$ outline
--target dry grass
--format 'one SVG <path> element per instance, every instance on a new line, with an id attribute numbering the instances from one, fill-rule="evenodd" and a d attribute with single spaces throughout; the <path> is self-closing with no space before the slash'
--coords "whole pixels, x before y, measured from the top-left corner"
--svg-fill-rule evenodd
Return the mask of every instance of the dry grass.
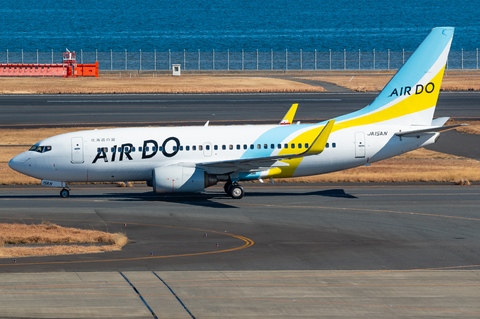
<path id="1" fill-rule="evenodd" d="M 44 223 L 39 225 L 16 224 L 0 224 L 0 258 L 49 255 L 58 255 L 88 253 L 101 252 L 119 250 L 128 243 L 128 238 L 123 234 L 119 233 L 113 234 L 100 231 L 71 228 L 64 227 L 48 223 Z M 51 244 L 54 246 L 40 247 L 4 247 L 5 244 L 9 245 L 28 244 Z M 76 245 L 60 246 L 57 244 L 104 244 L 100 246 L 82 246 Z"/>
<path id="2" fill-rule="evenodd" d="M 237 77 L 215 76 L 184 76 L 180 77 L 166 76 L 155 77 L 117 78 L 112 77 L 64 79 L 60 78 L 0 78 L 0 94 L 98 94 L 131 93 L 227 93 L 268 92 L 318 92 L 325 91 L 323 88 L 278 78 L 258 77 Z"/>
<path id="3" fill-rule="evenodd" d="M 340 76 L 334 76 L 302 77 L 297 77 L 300 79 L 305 79 L 316 80 L 334 83 L 334 84 L 345 87 L 357 92 L 376 91 L 381 91 L 392 77 L 392 75 L 382 75 L 368 76 L 370 75 Z M 480 75 L 472 74 L 456 74 L 450 75 L 447 70 L 447 75 L 444 76 L 441 89 L 445 91 L 465 91 L 472 90 L 476 91 L 480 90 Z"/>
<path id="4" fill-rule="evenodd" d="M 467 126 L 457 127 L 456 130 L 459 131 L 470 134 L 480 134 L 480 121 L 458 121 L 450 120 L 445 124 L 449 125 L 462 124 L 470 124 Z"/>
<path id="5" fill-rule="evenodd" d="M 342 171 L 322 175 L 289 179 L 280 179 L 277 181 L 284 182 L 314 183 L 325 182 L 427 182 L 453 182 L 459 184 L 463 181 L 476 182 L 480 181 L 480 162 L 472 159 L 454 159 L 444 160 L 422 159 L 389 159 L 380 162 L 371 164 L 369 167 L 364 166 Z"/>
<path id="6" fill-rule="evenodd" d="M 94 246 L 79 246 L 73 245 L 71 246 L 61 246 L 39 247 L 16 247 L 0 248 L 0 258 L 16 258 L 21 257 L 42 256 L 65 255 L 95 253 L 114 251 L 118 251 L 122 248 L 114 245 Z"/>

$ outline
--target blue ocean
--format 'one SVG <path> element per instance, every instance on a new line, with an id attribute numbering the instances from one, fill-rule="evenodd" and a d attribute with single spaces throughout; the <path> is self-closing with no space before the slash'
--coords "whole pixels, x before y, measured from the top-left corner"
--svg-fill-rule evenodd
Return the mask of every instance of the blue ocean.
<path id="1" fill-rule="evenodd" d="M 47 0 L 3 0 L 0 9 L 0 51 L 50 52 L 52 50 L 60 52 L 67 48 L 78 51 L 122 51 L 126 49 L 130 51 L 181 51 L 185 50 L 189 52 L 214 50 L 223 51 L 257 50 L 266 52 L 272 50 L 338 51 L 373 50 L 413 51 L 434 26 L 451 26 L 456 27 L 452 50 L 476 50 L 480 45 L 480 4 L 475 1 L 438 0 L 428 1 L 399 1 L 377 0 L 373 1 L 317 0 L 290 1 L 280 0 L 265 1 L 223 0 L 156 1 L 152 0 L 133 0 L 101 1 L 89 0 L 72 2 Z"/>

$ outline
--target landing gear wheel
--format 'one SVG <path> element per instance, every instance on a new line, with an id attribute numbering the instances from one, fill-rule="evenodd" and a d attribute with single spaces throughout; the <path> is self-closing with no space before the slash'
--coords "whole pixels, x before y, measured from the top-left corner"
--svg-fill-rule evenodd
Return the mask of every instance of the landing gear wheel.
<path id="1" fill-rule="evenodd" d="M 232 185 L 230 188 L 230 196 L 234 199 L 241 199 L 244 195 L 244 191 L 242 187 L 238 185 Z"/>
<path id="2" fill-rule="evenodd" d="M 63 198 L 65 198 L 69 197 L 69 190 L 67 189 L 62 189 L 60 192 L 60 196 Z"/>

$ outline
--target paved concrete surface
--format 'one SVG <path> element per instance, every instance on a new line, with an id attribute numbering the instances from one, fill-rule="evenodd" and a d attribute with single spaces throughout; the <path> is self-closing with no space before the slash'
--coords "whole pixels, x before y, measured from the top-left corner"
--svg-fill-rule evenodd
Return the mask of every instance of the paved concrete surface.
<path id="1" fill-rule="evenodd" d="M 2 318 L 243 318 L 449 318 L 478 318 L 480 314 L 480 270 L 463 270 L 351 271 L 180 271 L 135 272 L 48 273 L 13 275 L 0 274 L 0 314 Z"/>
<path id="2" fill-rule="evenodd" d="M 264 94 L 211 94 L 105 95 L 46 95 L 32 96 L 28 95 L 8 96 L 0 96 L 0 128 L 65 126 L 78 125 L 88 126 L 109 125 L 139 126 L 146 125 L 203 125 L 208 119 L 212 125 L 227 124 L 246 124 L 277 123 L 285 115 L 292 103 L 300 103 L 295 119 L 304 122 L 314 122 L 355 111 L 371 103 L 376 97 L 378 93 L 304 93 L 290 94 L 266 93 Z M 474 120 L 480 118 L 480 92 L 459 92 L 453 93 L 441 92 L 435 116 Z"/>

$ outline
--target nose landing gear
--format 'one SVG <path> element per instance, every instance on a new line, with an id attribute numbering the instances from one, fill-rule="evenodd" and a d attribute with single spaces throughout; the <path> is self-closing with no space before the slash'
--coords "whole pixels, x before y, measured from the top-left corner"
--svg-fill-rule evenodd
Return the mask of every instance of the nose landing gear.
<path id="1" fill-rule="evenodd" d="M 67 188 L 63 188 L 60 192 L 60 196 L 63 198 L 65 198 L 69 197 L 69 189 Z"/>
<path id="2" fill-rule="evenodd" d="M 228 195 L 234 199 L 240 199 L 244 196 L 244 192 L 243 187 L 242 187 L 236 182 L 231 182 L 229 181 L 225 183 L 224 188 L 224 189 L 227 194 Z"/>

